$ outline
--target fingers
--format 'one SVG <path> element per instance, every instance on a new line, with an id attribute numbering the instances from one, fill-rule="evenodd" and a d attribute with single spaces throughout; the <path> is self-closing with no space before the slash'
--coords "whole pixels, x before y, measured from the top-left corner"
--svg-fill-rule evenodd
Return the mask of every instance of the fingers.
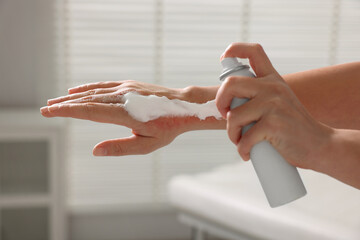
<path id="1" fill-rule="evenodd" d="M 87 96 L 79 98 L 72 100 L 65 101 L 62 103 L 86 103 L 90 102 L 99 103 L 124 103 L 123 98 L 123 94 L 117 93 L 109 93 L 105 94 L 100 94 Z"/>
<path id="2" fill-rule="evenodd" d="M 93 150 L 93 154 L 96 156 L 114 156 L 135 155 L 140 155 L 147 154 L 157 149 L 156 144 L 156 138 L 134 135 L 126 138 L 107 140 L 96 145 Z"/>
<path id="3" fill-rule="evenodd" d="M 122 82 L 121 81 L 115 82 L 117 81 L 110 81 L 108 82 L 103 82 L 91 83 L 78 86 L 68 89 L 69 94 L 79 93 L 82 92 L 94 89 L 103 88 L 110 88 L 118 86 L 122 84 Z"/>
<path id="4" fill-rule="evenodd" d="M 226 118 L 226 113 L 230 110 L 230 106 L 231 102 L 234 97 L 241 98 L 246 98 L 251 99 L 255 97 L 260 92 L 261 86 L 259 80 L 255 80 L 252 78 L 245 77 L 231 76 L 226 79 L 220 87 L 217 93 L 216 98 L 216 104 L 219 111 L 224 118 Z"/>
<path id="5" fill-rule="evenodd" d="M 268 135 L 267 131 L 270 129 L 266 127 L 266 122 L 265 120 L 261 120 L 254 124 L 246 133 L 245 133 L 237 144 L 238 151 L 242 159 L 246 161 L 250 159 L 250 151 L 254 145 L 264 140 L 270 140 L 265 136 L 269 136 Z"/>
<path id="6" fill-rule="evenodd" d="M 72 104 L 57 104 L 41 108 L 41 113 L 46 117 L 69 117 L 73 118 L 89 120 L 97 122 L 118 124 L 129 127 L 133 127 L 137 122 L 129 116 L 127 112 L 121 104 L 114 104 L 92 103 L 76 103 Z"/>
<path id="7" fill-rule="evenodd" d="M 47 103 L 49 106 L 54 104 L 63 102 L 67 101 L 81 98 L 87 96 L 98 94 L 111 93 L 117 90 L 112 88 L 105 89 L 101 89 L 101 88 L 99 89 L 95 89 L 89 90 L 85 92 L 70 94 L 72 95 L 62 96 L 57 98 L 51 99 L 48 100 Z"/>
<path id="8" fill-rule="evenodd" d="M 222 55 L 221 59 L 229 57 L 248 58 L 251 66 L 254 71 L 258 77 L 262 77 L 276 72 L 264 50 L 260 44 L 254 43 L 231 43 Z"/>
<path id="9" fill-rule="evenodd" d="M 50 113 L 47 106 L 45 107 L 40 108 L 40 113 L 45 117 L 49 118 L 52 117 L 56 117 Z"/>
<path id="10" fill-rule="evenodd" d="M 250 124 L 251 123 L 259 120 L 263 114 L 263 109 L 259 107 L 259 103 L 254 99 L 232 110 L 227 113 L 227 132 L 229 137 L 232 142 L 236 145 L 238 144 L 241 137 L 241 129 L 245 126 Z"/>

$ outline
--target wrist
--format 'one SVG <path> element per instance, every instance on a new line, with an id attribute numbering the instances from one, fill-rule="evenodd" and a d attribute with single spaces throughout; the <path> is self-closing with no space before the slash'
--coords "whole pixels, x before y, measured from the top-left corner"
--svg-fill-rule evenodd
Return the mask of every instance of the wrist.
<path id="1" fill-rule="evenodd" d="M 176 98 L 185 101 L 195 103 L 205 103 L 215 99 L 217 91 L 220 86 L 209 86 L 205 87 L 195 86 L 188 86 L 181 89 L 176 89 Z M 181 132 L 193 131 L 195 130 L 218 129 L 226 129 L 226 120 L 222 119 L 217 119 L 213 117 L 209 117 L 203 120 L 196 117 L 181 117 L 176 119 L 176 121 L 179 125 Z"/>
<path id="2" fill-rule="evenodd" d="M 222 119 L 217 119 L 214 117 L 209 117 L 203 120 L 193 116 L 187 116 L 185 117 L 175 117 L 173 120 L 173 124 L 171 125 L 176 126 L 176 127 L 178 131 L 178 135 L 186 132 L 200 130 L 221 130 L 226 129 L 226 120 Z"/>
<path id="3" fill-rule="evenodd" d="M 188 86 L 180 90 L 180 99 L 186 101 L 196 103 L 204 103 L 215 99 L 217 91 L 219 87 L 220 86 L 209 86 L 205 87 L 197 86 Z"/>
<path id="4" fill-rule="evenodd" d="M 330 138 L 329 143 L 326 148 L 326 154 L 323 155 L 317 165 L 313 170 L 324 173 L 341 181 L 345 183 L 353 186 L 360 189 L 360 177 L 359 173 L 360 165 L 360 131 L 356 130 L 340 129 L 333 129 L 333 132 Z"/>
<path id="5" fill-rule="evenodd" d="M 315 171 L 325 173 L 329 171 L 332 168 L 338 153 L 339 153 L 338 146 L 337 142 L 339 141 L 338 130 L 339 129 L 331 128 L 329 127 L 330 130 L 325 138 L 322 139 L 323 143 L 319 146 L 316 147 L 318 147 L 318 151 L 316 153 L 313 157 L 314 161 L 312 161 L 311 166 L 308 168 Z"/>

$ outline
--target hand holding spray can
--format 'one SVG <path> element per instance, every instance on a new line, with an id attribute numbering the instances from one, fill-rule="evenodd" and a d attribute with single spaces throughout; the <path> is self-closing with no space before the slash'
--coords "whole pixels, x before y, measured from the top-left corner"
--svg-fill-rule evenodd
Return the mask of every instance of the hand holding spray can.
<path id="1" fill-rule="evenodd" d="M 254 145 L 250 152 L 250 158 L 266 196 L 271 207 L 275 207 L 280 206 L 295 200 L 305 195 L 306 195 L 306 189 L 296 168 L 288 163 L 269 142 L 264 140 Z M 256 77 L 253 73 L 249 71 L 249 66 L 238 62 L 237 58 L 224 58 L 221 63 L 223 68 L 223 72 L 220 77 L 221 81 L 230 76 L 237 76 Z M 248 99 L 234 98 L 231 103 L 230 108 L 231 109 L 235 108 L 247 102 Z M 254 122 L 242 128 L 242 135 L 256 123 Z"/>

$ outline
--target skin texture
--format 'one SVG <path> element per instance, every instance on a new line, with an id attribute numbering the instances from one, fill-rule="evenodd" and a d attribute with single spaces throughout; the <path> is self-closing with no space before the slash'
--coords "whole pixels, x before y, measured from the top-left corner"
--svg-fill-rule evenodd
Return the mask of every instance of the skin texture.
<path id="1" fill-rule="evenodd" d="M 323 148 L 329 140 L 332 129 L 313 119 L 287 84 L 274 68 L 260 45 L 239 43 L 233 45 L 227 49 L 221 58 L 232 57 L 249 58 L 251 66 L 257 75 L 257 82 L 253 78 L 245 77 L 231 76 L 226 79 L 217 92 L 216 101 L 217 106 L 220 112 L 227 120 L 227 131 L 230 139 L 238 148 L 238 152 L 244 160 L 249 160 L 249 153 L 251 148 L 257 143 L 263 140 L 267 140 L 293 165 L 304 168 L 309 168 L 313 165 L 311 161 L 315 158 L 315 154 Z M 231 101 L 234 97 L 251 99 L 246 103 L 230 111 L 230 105 Z M 241 138 L 241 128 L 255 121 L 258 122 Z M 317 151 L 315 151 L 313 146 L 317 146 Z"/>
<path id="2" fill-rule="evenodd" d="M 262 140 L 267 140 L 292 164 L 298 167 L 312 169 L 329 175 L 343 182 L 360 189 L 360 107 L 360 62 L 339 65 L 281 76 L 277 73 L 260 44 L 234 43 L 229 46 L 221 57 L 230 57 L 249 58 L 250 64 L 257 76 L 256 80 L 244 77 L 228 77 L 222 86 L 214 86 L 204 87 L 190 86 L 183 89 L 173 89 L 135 81 L 102 82 L 83 85 L 68 90 L 68 95 L 47 101 L 49 105 L 40 109 L 44 117 L 70 117 L 125 126 L 132 129 L 133 135 L 127 138 L 107 140 L 96 145 L 92 153 L 98 156 L 118 156 L 134 154 L 146 154 L 171 143 L 175 137 L 187 131 L 206 129 L 227 129 L 229 137 L 244 160 L 248 160 L 249 151 L 253 145 Z M 194 117 L 183 117 L 161 118 L 144 123 L 132 119 L 123 108 L 122 95 L 130 90 L 145 95 L 165 96 L 171 99 L 179 99 L 199 103 L 203 103 L 216 98 L 218 109 L 227 120 L 218 120 L 211 118 L 202 121 Z M 228 111 L 232 97 L 249 98 L 249 102 L 235 109 Z M 243 136 L 241 136 L 241 127 L 257 120 L 256 125 Z"/>
<path id="3" fill-rule="evenodd" d="M 227 121 L 227 129 L 229 137 L 233 143 L 237 146 L 239 153 L 245 161 L 249 159 L 249 151 L 255 144 L 263 140 L 269 141 L 290 164 L 298 167 L 311 169 L 328 174 L 348 184 L 360 189 L 360 126 L 359 122 L 360 112 L 358 107 L 360 102 L 360 64 L 356 63 L 322 69 L 312 73 L 303 73 L 286 76 L 287 82 L 275 70 L 263 49 L 259 44 L 235 43 L 228 47 L 221 58 L 230 57 L 249 58 L 251 66 L 257 76 L 256 81 L 246 77 L 228 77 L 217 92 L 216 101 L 219 111 Z M 229 111 L 231 101 L 234 97 L 250 99 L 246 104 Z M 254 121 L 258 122 L 241 137 L 241 128 Z M 352 130 L 340 128 L 353 128 Z"/>
<path id="4" fill-rule="evenodd" d="M 193 101 L 192 91 L 192 87 L 181 89 L 172 89 L 151 84 L 129 80 L 127 81 L 105 82 L 95 83 L 79 86 L 68 90 L 69 95 L 64 96 L 48 100 L 48 106 L 41 108 L 42 115 L 46 117 L 69 117 L 105 123 L 110 123 L 125 126 L 132 129 L 133 135 L 126 138 L 107 140 L 96 145 L 93 150 L 93 154 L 97 156 L 118 156 L 140 154 L 147 154 L 172 142 L 178 135 L 187 131 L 203 129 L 223 129 L 225 126 L 225 120 L 217 120 L 212 117 L 203 121 L 194 117 L 165 117 L 144 123 L 134 120 L 125 110 L 121 96 L 130 91 L 135 91 L 143 95 L 150 95 L 165 96 L 171 99 L 179 99 L 193 102 L 202 103 L 215 98 L 215 94 L 202 94 L 201 100 L 197 99 Z"/>

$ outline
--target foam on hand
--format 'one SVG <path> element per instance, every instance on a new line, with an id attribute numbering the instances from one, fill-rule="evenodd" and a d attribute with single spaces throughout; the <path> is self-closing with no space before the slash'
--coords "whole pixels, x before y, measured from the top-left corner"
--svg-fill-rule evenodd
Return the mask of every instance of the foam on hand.
<path id="1" fill-rule="evenodd" d="M 139 121 L 144 122 L 150 121 L 161 117 L 182 116 L 193 116 L 197 117 L 202 120 L 206 119 L 208 117 L 214 117 L 220 120 L 221 115 L 216 106 L 215 100 L 209 101 L 203 104 L 193 103 L 176 99 L 171 100 L 164 96 L 160 97 L 153 95 L 145 96 L 139 94 L 135 92 L 130 92 L 123 95 L 124 106 L 127 112 L 135 119 Z"/>

